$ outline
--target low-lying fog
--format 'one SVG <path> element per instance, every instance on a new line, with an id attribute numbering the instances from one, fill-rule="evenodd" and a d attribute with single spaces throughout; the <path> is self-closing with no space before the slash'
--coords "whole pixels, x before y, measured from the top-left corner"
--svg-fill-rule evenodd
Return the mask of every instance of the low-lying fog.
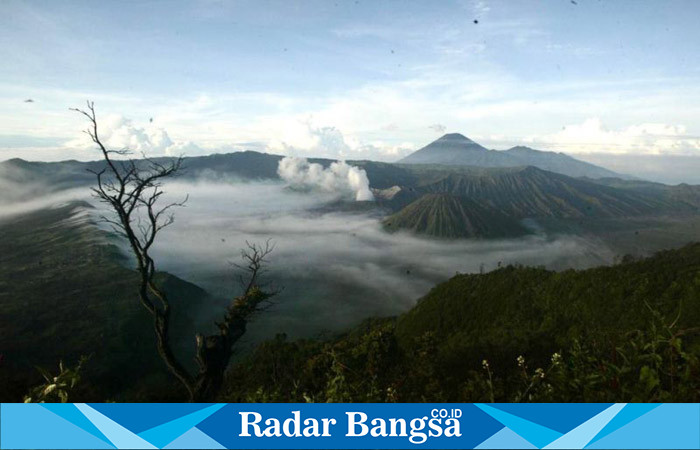
<path id="1" fill-rule="evenodd" d="M 381 230 L 378 213 L 322 213 L 321 206 L 334 199 L 333 195 L 289 190 L 283 183 L 264 183 L 210 184 L 172 184 L 167 191 L 176 198 L 189 193 L 190 199 L 186 207 L 178 210 L 176 222 L 164 231 L 155 250 L 160 267 L 199 285 L 216 295 L 229 298 L 239 292 L 237 278 L 229 262 L 237 262 L 245 241 L 261 243 L 270 238 L 276 243 L 266 278 L 284 290 L 276 297 L 275 306 L 258 317 L 247 338 L 252 341 L 282 332 L 294 337 L 308 337 L 327 331 L 341 331 L 368 317 L 393 315 L 406 311 L 433 286 L 458 272 L 474 272 L 493 269 L 499 264 L 519 263 L 529 265 L 542 265 L 556 269 L 597 265 L 611 262 L 614 254 L 605 247 L 580 238 L 562 237 L 551 239 L 536 236 L 504 241 L 438 241 L 401 234 L 391 235 Z"/>
<path id="2" fill-rule="evenodd" d="M 189 200 L 184 208 L 177 208 L 175 223 L 163 230 L 153 250 L 158 269 L 167 271 L 204 288 L 219 298 L 229 299 L 240 293 L 237 273 L 231 263 L 240 262 L 240 251 L 246 242 L 263 243 L 270 238 L 275 245 L 266 279 L 281 290 L 272 308 L 258 316 L 245 338 L 248 344 L 283 333 L 293 337 L 307 337 L 345 330 L 366 318 L 399 314 L 407 310 L 433 286 L 455 274 L 494 269 L 500 264 L 542 265 L 552 269 L 577 268 L 610 263 L 615 255 L 604 244 L 578 237 L 564 236 L 551 237 L 533 236 L 509 240 L 471 240 L 443 241 L 402 234 L 387 234 L 380 227 L 381 210 L 369 208 L 357 213 L 336 212 L 324 207 L 341 197 L 350 202 L 372 198 L 365 173 L 340 163 L 325 170 L 303 161 L 287 161 L 280 166 L 281 181 L 251 182 L 171 182 L 165 188 L 168 202 L 178 200 L 188 194 Z M 0 218 L 77 198 L 98 205 L 86 189 L 65 191 L 18 205 L 6 204 L 0 208 Z M 214 323 L 222 314 L 224 305 L 216 304 L 199 318 L 202 326 Z"/>

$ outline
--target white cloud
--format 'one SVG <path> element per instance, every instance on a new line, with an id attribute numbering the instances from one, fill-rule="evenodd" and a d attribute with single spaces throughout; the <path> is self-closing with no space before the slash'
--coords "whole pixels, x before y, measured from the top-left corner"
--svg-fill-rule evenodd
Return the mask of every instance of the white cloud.
<path id="1" fill-rule="evenodd" d="M 559 148 L 564 151 L 581 153 L 592 152 L 658 154 L 692 154 L 700 150 L 700 137 L 689 135 L 685 126 L 660 123 L 644 123 L 615 130 L 609 128 L 598 118 L 589 118 L 581 123 L 564 126 L 561 130 L 554 134 L 539 136 L 533 136 L 526 139 L 531 143 L 548 147 Z"/>
<path id="2" fill-rule="evenodd" d="M 272 119 L 267 119 L 257 127 L 266 127 L 268 135 L 273 136 L 267 143 L 267 147 L 270 152 L 286 155 L 322 157 L 333 159 L 359 159 L 392 160 L 398 157 L 404 156 L 415 149 L 414 145 L 409 142 L 393 144 L 380 139 L 366 140 L 354 135 L 346 136 L 339 128 L 329 125 L 314 125 L 321 120 L 310 117 L 299 117 Z M 335 123 L 340 121 L 332 118 L 336 115 L 332 112 L 318 114 L 324 116 L 327 123 Z M 384 134 L 392 134 L 383 126 L 378 126 Z"/>
<path id="3" fill-rule="evenodd" d="M 33 104 L 24 104 L 15 92 L 19 88 L 0 84 L 0 118 L 8 135 L 27 136 L 27 148 L 0 148 L 0 159 L 17 156 L 29 159 L 91 159 L 96 156 L 83 140 L 80 148 L 63 147 L 35 149 L 30 137 L 55 138 L 60 142 L 70 140 L 74 143 L 85 122 L 66 108 L 80 103 L 79 98 L 97 98 L 98 114 L 117 111 L 134 122 L 115 115 L 103 126 L 104 116 L 100 115 L 100 126 L 113 128 L 115 146 L 128 144 L 153 154 L 199 154 L 250 149 L 297 156 L 394 161 L 433 140 L 438 129 L 427 126 L 435 123 L 478 140 L 487 147 L 504 148 L 523 143 L 554 150 L 577 152 L 689 151 L 697 148 L 695 124 L 700 115 L 696 100 L 700 94 L 690 79 L 631 79 L 621 82 L 590 80 L 555 82 L 525 82 L 487 64 L 479 73 L 468 73 L 463 63 L 429 64 L 407 70 L 405 77 L 391 81 L 369 81 L 357 88 L 325 95 L 255 92 L 217 94 L 198 92 L 176 98 L 159 98 L 149 102 L 133 98 L 121 100 L 109 96 L 95 97 L 83 92 L 33 90 L 26 95 L 39 100 Z M 613 128 L 585 125 L 586 118 L 596 117 Z M 659 124 L 688 124 L 687 130 L 672 126 Z M 574 124 L 559 132 L 552 132 L 566 124 Z M 147 123 L 150 116 L 154 118 L 154 124 Z"/>
<path id="4" fill-rule="evenodd" d="M 152 156 L 174 156 L 200 150 L 193 142 L 174 142 L 167 133 L 165 129 L 151 125 L 144 127 L 135 126 L 132 121 L 120 115 L 109 115 L 100 119 L 98 123 L 98 136 L 106 147 L 114 149 L 127 149 L 137 154 L 143 153 Z M 84 149 L 93 149 L 95 145 L 87 134 L 81 132 L 81 135 L 65 143 L 65 148 Z"/>

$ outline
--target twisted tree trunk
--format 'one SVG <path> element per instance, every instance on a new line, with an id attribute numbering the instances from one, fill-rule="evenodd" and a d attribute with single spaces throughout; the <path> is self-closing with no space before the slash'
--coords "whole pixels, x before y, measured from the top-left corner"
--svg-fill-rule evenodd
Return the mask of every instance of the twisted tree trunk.
<path id="1" fill-rule="evenodd" d="M 86 117 L 91 125 L 86 131 L 101 152 L 105 165 L 102 170 L 94 172 L 98 185 L 92 189 L 94 196 L 100 201 L 107 204 L 116 217 L 101 217 L 115 232 L 127 240 L 135 260 L 140 279 L 138 294 L 140 302 L 152 317 L 157 350 L 167 369 L 185 387 L 189 401 L 206 401 L 214 399 L 221 388 L 226 370 L 233 352 L 233 346 L 245 333 L 248 321 L 254 313 L 263 309 L 266 302 L 275 292 L 264 292 L 258 283 L 268 255 L 274 250 L 268 241 L 264 247 L 247 243 L 247 248 L 241 252 L 245 264 L 241 267 L 249 278 L 245 281 L 241 278 L 244 293 L 228 306 L 222 322 L 218 323 L 219 333 L 205 337 L 198 334 L 196 338 L 196 362 L 198 369 L 196 375 L 190 374 L 174 353 L 170 341 L 171 305 L 166 293 L 155 283 L 156 267 L 149 252 L 160 231 L 173 223 L 174 217 L 170 210 L 174 207 L 183 206 L 186 201 L 158 206 L 158 201 L 164 192 L 162 188 L 164 180 L 177 174 L 182 164 L 182 156 L 165 165 L 144 157 L 142 161 L 130 159 L 113 159 L 113 157 L 131 155 L 127 149 L 113 150 L 106 147 L 99 138 L 94 103 L 88 101 L 87 110 L 73 109 Z"/>

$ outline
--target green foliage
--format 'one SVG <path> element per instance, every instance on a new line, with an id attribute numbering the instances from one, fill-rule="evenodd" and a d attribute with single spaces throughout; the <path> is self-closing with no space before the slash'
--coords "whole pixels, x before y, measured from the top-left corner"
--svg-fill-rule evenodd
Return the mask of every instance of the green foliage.
<path id="1" fill-rule="evenodd" d="M 172 389 L 156 351 L 151 322 L 137 301 L 138 278 L 109 236 L 83 216 L 90 206 L 83 202 L 73 202 L 59 207 L 44 209 L 4 219 L 0 224 L 0 349 L 3 358 L 0 364 L 0 400 L 5 401 L 20 401 L 31 387 L 43 381 L 34 366 L 51 367 L 60 358 L 71 362 L 86 354 L 93 355 L 92 363 L 84 369 L 83 381 L 74 393 L 74 401 L 100 401 L 106 398 L 152 401 L 174 400 Z M 192 318 L 197 316 L 196 309 L 205 305 L 209 308 L 215 301 L 198 287 L 165 273 L 160 273 L 157 280 L 171 296 L 174 307 L 172 340 L 187 355 L 193 355 L 192 336 L 195 330 Z"/>
<path id="2" fill-rule="evenodd" d="M 62 359 L 59 363 L 58 373 L 54 376 L 46 370 L 40 367 L 37 368 L 45 382 L 35 387 L 30 390 L 29 394 L 24 397 L 24 403 L 35 403 L 56 402 L 67 403 L 70 395 L 81 380 L 81 373 L 83 366 L 87 361 L 88 357 L 82 356 L 75 367 L 66 366 Z"/>
<path id="3" fill-rule="evenodd" d="M 331 344 L 290 343 L 280 340 L 275 341 L 277 356 L 284 354 L 297 362 L 285 368 L 287 376 L 294 378 L 294 383 L 278 379 L 274 382 L 256 377 L 260 372 L 276 367 L 260 364 L 261 353 L 235 366 L 231 376 L 243 377 L 249 375 L 248 385 L 231 384 L 223 399 L 227 401 L 239 400 L 277 402 L 297 401 L 318 402 L 557 402 L 700 402 L 700 362 L 697 351 L 687 350 L 683 337 L 691 335 L 688 329 L 675 331 L 669 326 L 658 327 L 653 322 L 647 329 L 627 333 L 621 344 L 612 347 L 610 342 L 594 342 L 584 343 L 576 338 L 565 351 L 552 353 L 547 361 L 538 362 L 520 355 L 510 362 L 499 362 L 503 370 L 493 372 L 490 360 L 482 360 L 482 370 L 469 370 L 452 378 L 445 377 L 441 361 L 433 356 L 439 345 L 432 333 L 417 337 L 413 354 L 403 354 L 396 345 L 390 324 L 375 328 L 360 338 L 342 338 Z M 385 342 L 394 342 L 379 351 L 377 338 L 380 333 Z M 384 367 L 380 373 L 376 372 L 377 365 Z M 306 352 L 306 359 L 297 357 Z M 269 347 L 263 351 L 269 357 Z"/>
<path id="4" fill-rule="evenodd" d="M 538 268 L 506 267 L 487 274 L 459 275 L 435 288 L 409 312 L 395 319 L 369 321 L 352 331 L 331 341 L 288 341 L 282 337 L 264 344 L 232 368 L 222 401 L 238 401 L 263 398 L 267 401 L 438 402 L 646 402 L 700 401 L 700 328 L 694 328 L 700 318 L 700 303 L 697 290 L 700 270 L 700 244 L 666 252 L 644 260 L 633 260 L 611 267 L 557 273 Z"/>
<path id="5" fill-rule="evenodd" d="M 229 373 L 223 397 L 229 401 L 258 401 L 262 399 L 279 402 L 375 402 L 394 401 L 392 381 L 393 366 L 398 363 L 398 351 L 393 331 L 393 321 L 377 320 L 368 323 L 341 339 L 333 342 L 322 342 L 309 340 L 288 342 L 285 335 L 279 335 L 273 340 L 263 343 L 248 357 L 233 366 Z"/>

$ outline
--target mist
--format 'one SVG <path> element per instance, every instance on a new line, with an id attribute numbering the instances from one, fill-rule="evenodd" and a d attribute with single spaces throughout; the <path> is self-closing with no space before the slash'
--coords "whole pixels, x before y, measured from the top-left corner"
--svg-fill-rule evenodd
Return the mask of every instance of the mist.
<path id="1" fill-rule="evenodd" d="M 456 274 L 493 270 L 501 265 L 514 264 L 544 266 L 551 269 L 582 268 L 611 263 L 616 254 L 600 241 L 581 237 L 533 235 L 510 240 L 440 240 L 399 233 L 389 234 L 381 228 L 381 219 L 385 213 L 379 207 L 358 212 L 341 212 L 334 208 L 340 196 L 354 202 L 358 193 L 343 182 L 299 189 L 299 182 L 284 180 L 257 182 L 199 180 L 194 182 L 173 181 L 165 185 L 166 196 L 162 202 L 179 201 L 189 194 L 187 206 L 175 210 L 175 223 L 162 231 L 152 251 L 159 270 L 166 271 L 202 287 L 219 299 L 195 318 L 203 332 L 219 319 L 227 302 L 240 293 L 238 274 L 232 264 L 240 261 L 240 252 L 247 242 L 261 243 L 271 239 L 275 247 L 265 279 L 280 291 L 272 308 L 257 316 L 245 337 L 246 347 L 283 332 L 293 338 L 314 337 L 320 334 L 343 332 L 367 318 L 397 315 L 409 309 L 436 284 Z M 66 190 L 22 202 L 0 202 L 0 219 L 76 200 L 85 200 L 97 208 L 90 213 L 94 221 L 107 210 L 91 196 L 88 188 Z"/>
<path id="2" fill-rule="evenodd" d="M 88 189 L 77 188 L 62 191 L 37 197 L 30 200 L 14 201 L 9 201 L 0 197 L 0 221 L 19 215 L 46 208 L 57 207 L 72 201 L 80 200 L 92 202 L 93 200 Z M 2 181 L 0 178 L 0 189 L 2 189 Z"/>
<path id="3" fill-rule="evenodd" d="M 166 189 L 173 200 L 190 193 L 188 206 L 178 210 L 175 224 L 163 231 L 153 251 L 160 268 L 201 286 L 218 297 L 230 299 L 240 292 L 236 272 L 230 263 L 238 262 L 240 251 L 246 241 L 259 243 L 271 239 L 275 245 L 266 279 L 282 291 L 276 296 L 273 308 L 258 316 L 246 337 L 249 344 L 283 332 L 294 338 L 315 336 L 325 332 L 333 333 L 345 330 L 366 318 L 394 315 L 407 311 L 436 284 L 458 273 L 478 272 L 509 264 L 542 265 L 552 269 L 579 268 L 611 263 L 614 253 L 600 242 L 577 237 L 558 237 L 532 236 L 516 239 L 495 241 L 473 240 L 445 241 L 383 232 L 380 222 L 381 210 L 359 213 L 328 212 L 323 206 L 337 197 L 332 193 L 296 191 L 279 182 L 225 184 L 224 183 L 170 183 Z M 218 306 L 202 319 L 203 324 L 212 323 L 222 311 Z"/>

